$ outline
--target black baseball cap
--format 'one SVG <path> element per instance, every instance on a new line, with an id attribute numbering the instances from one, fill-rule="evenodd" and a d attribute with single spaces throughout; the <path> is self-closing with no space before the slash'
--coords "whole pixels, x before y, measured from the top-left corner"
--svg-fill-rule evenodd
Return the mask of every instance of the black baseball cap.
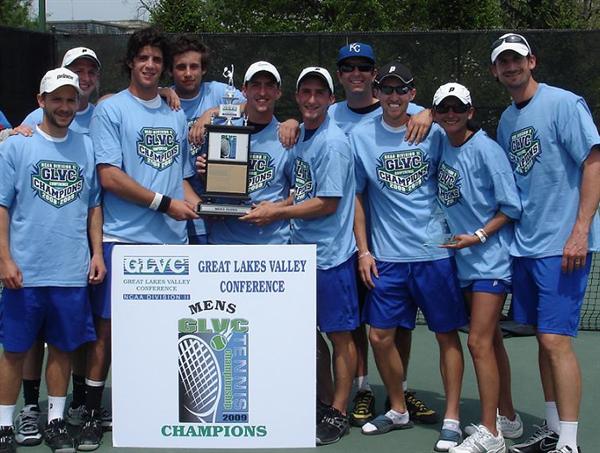
<path id="1" fill-rule="evenodd" d="M 380 69 L 376 77 L 376 83 L 380 83 L 387 78 L 394 77 L 398 79 L 407 85 L 413 85 L 413 76 L 410 70 L 404 65 L 397 60 L 395 60 L 387 64 Z"/>

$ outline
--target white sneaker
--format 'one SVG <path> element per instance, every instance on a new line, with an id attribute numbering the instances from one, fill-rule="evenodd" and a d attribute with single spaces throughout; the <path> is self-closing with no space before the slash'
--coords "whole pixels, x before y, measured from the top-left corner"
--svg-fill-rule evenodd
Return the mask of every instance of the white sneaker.
<path id="1" fill-rule="evenodd" d="M 515 419 L 511 420 L 507 417 L 497 414 L 497 429 L 501 431 L 504 438 L 509 439 L 517 439 L 523 435 L 523 424 L 520 415 L 517 413 L 515 413 Z"/>
<path id="2" fill-rule="evenodd" d="M 35 405 L 28 405 L 22 408 L 15 422 L 16 431 L 15 434 L 15 440 L 19 445 L 30 446 L 39 445 L 42 441 L 42 435 L 39 428 L 40 409 Z"/>
<path id="3" fill-rule="evenodd" d="M 511 420 L 507 417 L 498 414 L 496 422 L 497 429 L 502 432 L 503 437 L 507 439 L 516 439 L 522 436 L 523 432 L 523 424 L 520 416 L 517 412 L 514 420 Z M 470 436 L 475 433 L 477 429 L 476 425 L 469 425 L 464 428 L 465 433 Z"/>
<path id="4" fill-rule="evenodd" d="M 482 425 L 475 426 L 475 432 L 464 440 L 460 445 L 449 448 L 449 453 L 506 453 L 506 448 L 504 439 L 499 431 L 498 436 L 493 436 L 486 427 Z"/>

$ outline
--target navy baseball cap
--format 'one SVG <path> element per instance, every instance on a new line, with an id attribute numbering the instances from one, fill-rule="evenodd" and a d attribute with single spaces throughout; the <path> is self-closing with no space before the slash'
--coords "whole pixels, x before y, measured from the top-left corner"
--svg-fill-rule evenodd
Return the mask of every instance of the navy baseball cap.
<path id="1" fill-rule="evenodd" d="M 357 57 L 364 58 L 369 60 L 375 65 L 375 55 L 373 50 L 371 46 L 367 44 L 358 42 L 354 42 L 346 45 L 339 49 L 338 57 L 337 62 L 338 66 L 343 60 L 350 58 Z"/>

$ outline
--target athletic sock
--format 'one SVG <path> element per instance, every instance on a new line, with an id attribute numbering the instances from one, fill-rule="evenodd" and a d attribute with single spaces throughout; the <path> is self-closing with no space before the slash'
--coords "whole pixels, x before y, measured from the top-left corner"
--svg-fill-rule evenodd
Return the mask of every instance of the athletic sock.
<path id="1" fill-rule="evenodd" d="M 369 376 L 365 375 L 364 376 L 360 376 L 356 377 L 353 381 L 353 383 L 356 387 L 358 391 L 372 391 L 368 381 L 368 377 Z"/>
<path id="2" fill-rule="evenodd" d="M 61 419 L 64 415 L 64 411 L 66 400 L 66 396 L 52 396 L 48 395 L 48 423 L 56 419 Z"/>
<path id="3" fill-rule="evenodd" d="M 88 411 L 96 410 L 97 412 L 101 406 L 102 397 L 105 381 L 96 381 L 85 378 L 86 392 L 86 407 Z"/>
<path id="4" fill-rule="evenodd" d="M 545 401 L 545 416 L 547 427 L 552 431 L 560 435 L 560 423 L 559 416 L 557 408 L 555 401 Z"/>
<path id="5" fill-rule="evenodd" d="M 409 422 L 409 415 L 408 411 L 402 413 L 391 409 L 387 412 L 386 412 L 385 416 L 392 420 L 394 424 L 405 424 Z"/>
<path id="6" fill-rule="evenodd" d="M 73 397 L 72 400 L 71 407 L 76 408 L 80 406 L 85 403 L 86 388 L 85 381 L 85 376 L 80 375 L 72 374 L 72 385 L 73 389 L 72 393 Z"/>
<path id="7" fill-rule="evenodd" d="M 13 421 L 16 405 L 0 405 L 0 426 L 13 426 Z"/>
<path id="8" fill-rule="evenodd" d="M 460 426 L 460 422 L 459 420 L 449 419 L 444 419 L 443 422 L 442 429 L 445 429 L 457 432 L 458 433 L 462 433 Z"/>
<path id="9" fill-rule="evenodd" d="M 559 449 L 565 446 L 569 446 L 573 452 L 577 453 L 577 438 L 578 422 L 576 421 L 572 422 L 568 421 L 560 421 L 560 433 L 558 442 L 556 448 Z"/>
<path id="10" fill-rule="evenodd" d="M 407 380 L 404 380 L 402 383 L 402 387 L 404 392 L 407 392 L 408 391 L 408 387 Z"/>
<path id="11" fill-rule="evenodd" d="M 33 379 L 31 380 L 27 379 L 23 379 L 23 390 L 24 406 L 31 405 L 39 407 L 39 398 L 41 379 Z"/>

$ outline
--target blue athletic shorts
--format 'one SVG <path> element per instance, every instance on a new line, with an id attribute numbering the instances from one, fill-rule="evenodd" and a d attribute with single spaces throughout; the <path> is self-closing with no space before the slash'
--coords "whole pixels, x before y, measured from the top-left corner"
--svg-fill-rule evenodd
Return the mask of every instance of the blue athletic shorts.
<path id="1" fill-rule="evenodd" d="M 360 323 L 356 276 L 357 259 L 355 254 L 345 262 L 335 267 L 324 270 L 317 270 L 317 323 L 320 331 L 325 333 L 351 331 L 357 328 Z"/>
<path id="2" fill-rule="evenodd" d="M 585 267 L 569 273 L 562 272 L 561 268 L 562 256 L 556 256 L 541 258 L 531 258 L 517 257 L 513 258 L 513 309 L 514 319 L 520 323 L 536 326 L 538 332 L 576 337 L 579 324 L 581 308 L 585 294 L 588 278 L 591 269 L 592 255 L 588 254 Z"/>
<path id="3" fill-rule="evenodd" d="M 511 283 L 505 280 L 495 279 L 480 279 L 476 280 L 466 281 L 467 284 L 462 287 L 463 291 L 488 293 L 495 294 L 506 294 L 511 293 Z"/>
<path id="4" fill-rule="evenodd" d="M 3 334 L 2 343 L 5 350 L 11 352 L 27 352 L 37 339 L 42 339 L 47 343 L 63 351 L 70 352 L 87 342 L 96 340 L 96 335 L 88 295 L 88 287 L 29 287 L 18 289 L 4 289 L 2 298 L 3 312 L 1 321 Z"/>
<path id="5" fill-rule="evenodd" d="M 103 282 L 98 285 L 90 285 L 90 296 L 93 315 L 105 319 L 111 319 L 111 285 L 112 263 L 112 251 L 115 245 L 120 244 L 116 242 L 103 242 L 103 252 L 105 264 L 107 272 Z"/>
<path id="6" fill-rule="evenodd" d="M 414 329 L 416 320 L 417 308 L 421 309 L 430 330 L 437 333 L 445 333 L 455 330 L 468 323 L 465 305 L 456 275 L 456 268 L 454 257 L 431 261 L 409 263 L 376 262 L 380 278 L 374 280 L 375 288 L 371 290 L 362 313 L 363 321 L 375 328 L 386 329 L 400 327 L 406 329 Z"/>
<path id="7" fill-rule="evenodd" d="M 192 245 L 207 245 L 208 243 L 208 236 L 207 234 L 199 235 L 194 235 L 190 234 L 188 238 L 189 240 L 189 244 Z"/>

